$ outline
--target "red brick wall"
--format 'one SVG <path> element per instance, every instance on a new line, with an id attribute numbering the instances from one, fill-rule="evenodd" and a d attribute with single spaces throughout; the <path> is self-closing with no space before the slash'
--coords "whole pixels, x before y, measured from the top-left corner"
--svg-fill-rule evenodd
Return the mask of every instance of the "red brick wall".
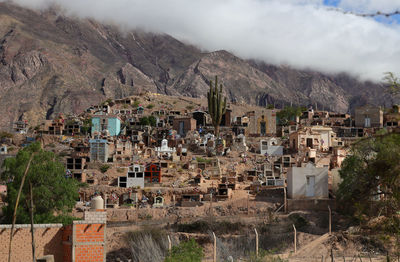
<path id="1" fill-rule="evenodd" d="M 75 247 L 75 262 L 103 262 L 104 260 L 104 250 L 103 246 L 95 245 L 81 245 Z"/>
<path id="2" fill-rule="evenodd" d="M 35 238 L 36 256 L 39 257 L 46 255 L 54 255 L 55 261 L 63 261 L 62 233 L 62 225 L 56 224 L 40 224 L 35 226 Z M 30 225 L 16 225 L 12 245 L 12 261 L 32 261 L 32 247 Z M 0 225 L 0 262 L 7 262 L 8 257 L 10 230 L 11 225 Z"/>
<path id="3" fill-rule="evenodd" d="M 102 224 L 77 224 L 76 226 L 75 224 L 76 232 L 75 230 L 76 234 L 75 242 L 104 242 L 104 225 Z"/>

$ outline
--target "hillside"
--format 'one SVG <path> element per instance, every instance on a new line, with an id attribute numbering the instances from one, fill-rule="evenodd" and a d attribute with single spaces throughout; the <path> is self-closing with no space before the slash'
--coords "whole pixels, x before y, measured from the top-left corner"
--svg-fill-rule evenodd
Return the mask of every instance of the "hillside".
<path id="1" fill-rule="evenodd" d="M 226 93 L 231 101 L 263 105 L 270 103 L 281 104 L 316 104 L 338 111 L 347 111 L 355 105 L 367 103 L 381 104 L 385 100 L 380 86 L 372 83 L 361 83 L 347 76 L 327 76 L 317 72 L 295 70 L 287 67 L 278 67 L 258 62 L 243 60 L 225 51 L 203 53 L 197 48 L 183 43 L 167 35 L 160 35 L 139 31 L 123 32 L 114 26 L 104 25 L 92 20 L 83 20 L 62 15 L 57 10 L 33 11 L 7 3 L 0 3 L 0 109 L 2 113 L 0 119 L 0 129 L 9 129 L 14 120 L 23 119 L 35 122 L 45 118 L 51 118 L 58 113 L 79 113 L 90 105 L 98 103 L 108 98 L 118 98 L 146 91 L 172 95 L 182 95 L 194 97 L 204 97 L 208 87 L 208 81 L 218 75 L 226 88 Z"/>

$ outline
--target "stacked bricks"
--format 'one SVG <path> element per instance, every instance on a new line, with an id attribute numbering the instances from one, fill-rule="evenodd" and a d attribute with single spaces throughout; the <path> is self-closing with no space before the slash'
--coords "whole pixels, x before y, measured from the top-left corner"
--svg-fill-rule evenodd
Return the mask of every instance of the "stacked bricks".
<path id="1" fill-rule="evenodd" d="M 89 211 L 84 213 L 84 220 L 80 221 L 74 221 L 72 227 L 72 257 L 75 258 L 71 261 L 78 262 L 102 262 L 106 261 L 106 219 L 107 213 L 102 210 L 97 211 Z"/>
<path id="2" fill-rule="evenodd" d="M 63 224 L 34 224 L 36 256 L 41 257 L 45 255 L 54 255 L 55 261 L 63 261 L 63 247 L 62 243 L 63 231 Z M 19 224 L 15 225 L 12 246 L 12 257 L 11 261 L 32 261 L 31 224 Z M 8 261 L 9 242 L 11 227 L 11 225 L 0 225 L 0 262 L 4 262 Z"/>
<path id="3" fill-rule="evenodd" d="M 86 211 L 84 214 L 84 221 L 88 222 L 97 223 L 106 223 L 107 217 L 107 212 L 106 212 L 102 210 L 97 210 L 95 211 Z"/>

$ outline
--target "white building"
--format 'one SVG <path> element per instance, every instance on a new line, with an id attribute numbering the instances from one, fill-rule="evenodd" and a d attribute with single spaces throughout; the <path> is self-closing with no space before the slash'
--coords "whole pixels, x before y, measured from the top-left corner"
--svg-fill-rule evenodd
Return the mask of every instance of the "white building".
<path id="1" fill-rule="evenodd" d="M 287 190 L 289 198 L 295 199 L 308 198 L 329 198 L 328 183 L 328 167 L 317 168 L 313 163 L 309 162 L 303 167 L 293 167 L 288 170 L 287 177 Z"/>
<path id="2" fill-rule="evenodd" d="M 161 143 L 161 147 L 156 147 L 155 151 L 157 154 L 157 156 L 167 155 L 168 157 L 172 157 L 172 154 L 175 153 L 176 153 L 176 148 L 172 148 L 168 146 L 168 141 L 167 139 L 163 139 Z"/>
<path id="3" fill-rule="evenodd" d="M 126 175 L 127 176 L 124 176 L 118 177 L 118 186 L 121 187 L 128 188 L 135 187 L 144 188 L 144 175 L 145 167 L 140 165 L 133 165 L 128 167 L 128 171 Z"/>
<path id="4" fill-rule="evenodd" d="M 261 155 L 276 156 L 282 156 L 283 154 L 283 146 L 279 145 L 280 143 L 280 141 L 276 138 L 271 138 L 269 139 L 260 141 L 260 153 Z"/>

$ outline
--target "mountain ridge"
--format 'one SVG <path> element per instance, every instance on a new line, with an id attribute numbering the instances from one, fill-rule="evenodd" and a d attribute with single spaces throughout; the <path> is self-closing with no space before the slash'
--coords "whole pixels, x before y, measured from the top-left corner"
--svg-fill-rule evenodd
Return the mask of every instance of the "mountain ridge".
<path id="1" fill-rule="evenodd" d="M 0 3 L 0 109 L 3 113 L 0 119 L 0 129 L 9 129 L 15 120 L 26 119 L 34 123 L 61 113 L 77 114 L 89 106 L 111 98 L 120 98 L 145 91 L 180 96 L 205 97 L 209 82 L 217 75 L 224 84 L 227 97 L 232 102 L 248 103 L 263 106 L 274 104 L 280 106 L 289 104 L 314 105 L 340 112 L 346 112 L 357 106 L 367 103 L 383 104 L 388 100 L 388 96 L 382 92 L 382 85 L 368 82 L 361 82 L 344 74 L 331 76 L 314 71 L 297 70 L 286 66 L 274 66 L 263 62 L 242 59 L 226 51 L 204 52 L 194 46 L 183 43 L 168 35 L 151 33 L 138 30 L 126 32 L 122 32 L 115 26 L 102 24 L 90 19 L 71 18 L 51 9 L 43 11 L 34 11 L 8 3 Z"/>

